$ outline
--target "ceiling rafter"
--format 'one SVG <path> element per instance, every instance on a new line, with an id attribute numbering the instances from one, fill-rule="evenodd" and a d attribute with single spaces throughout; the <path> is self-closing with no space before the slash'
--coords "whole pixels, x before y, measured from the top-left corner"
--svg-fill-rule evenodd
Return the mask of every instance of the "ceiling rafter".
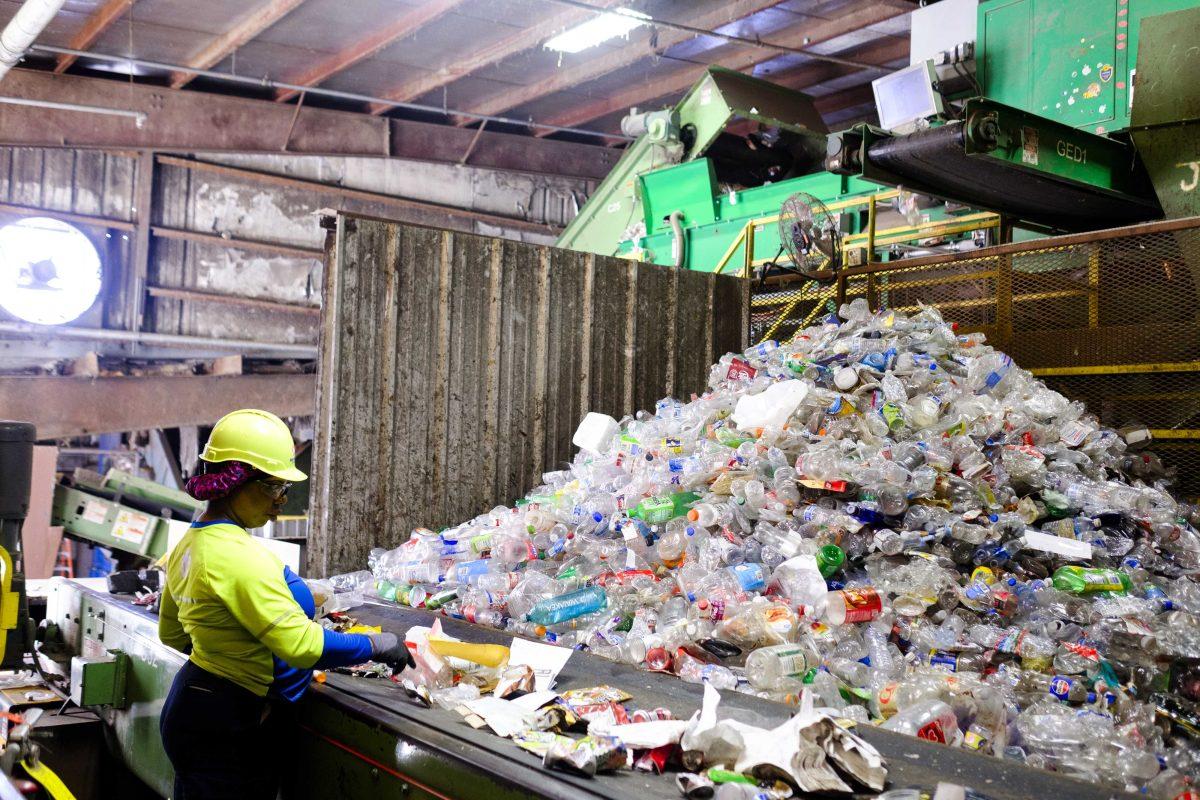
<path id="1" fill-rule="evenodd" d="M 764 76 L 773 83 L 803 90 L 820 83 L 857 72 L 854 68 L 831 64 L 818 64 L 806 63 Z M 907 59 L 909 54 L 909 43 L 907 39 L 892 37 L 884 37 L 845 51 L 845 54 L 855 59 L 882 65 L 902 59 Z"/>
<path id="2" fill-rule="evenodd" d="M 219 63 L 240 47 L 255 38 L 302 4 L 305 0 L 269 0 L 240 19 L 229 31 L 215 38 L 189 59 L 183 65 L 195 69 L 208 69 Z M 181 88 L 190 82 L 195 76 L 190 73 L 173 73 L 170 86 L 174 88 Z"/>
<path id="3" fill-rule="evenodd" d="M 626 89 L 603 98 L 581 104 L 543 121 L 559 125 L 574 125 L 684 91 L 696 81 L 704 68 L 699 66 L 687 66 L 648 81 L 631 83 Z M 854 9 L 840 15 L 835 19 L 823 19 L 816 22 L 806 21 L 775 32 L 772 39 L 782 43 L 791 43 L 797 46 L 809 46 L 833 39 L 908 12 L 891 5 L 883 5 L 867 0 L 860 0 Z M 714 58 L 711 63 L 735 70 L 748 70 L 777 56 L 773 53 L 745 47 L 735 47 L 727 54 Z M 844 68 L 852 72 L 854 68 Z"/>
<path id="4" fill-rule="evenodd" d="M 460 6 L 466 0 L 430 0 L 410 9 L 391 22 L 376 29 L 370 34 L 295 75 L 284 78 L 283 82 L 308 86 L 317 86 L 329 78 L 375 55 L 385 48 L 411 35 L 418 30 Z M 293 98 L 300 92 L 290 89 L 276 90 L 275 100 L 283 102 Z"/>
<path id="5" fill-rule="evenodd" d="M 815 100 L 815 106 L 822 115 L 829 115 L 847 109 L 875 102 L 871 83 L 864 83 L 842 90 L 823 95 Z"/>
<path id="6" fill-rule="evenodd" d="M 88 50 L 127 10 L 131 11 L 135 0 L 106 0 L 88 17 L 83 26 L 71 39 L 67 45 L 70 49 L 81 50 Z M 78 59 L 76 55 L 63 54 L 57 58 L 54 73 L 62 73 Z"/>
<path id="7" fill-rule="evenodd" d="M 695 37 L 694 33 L 669 29 L 650 28 L 632 36 L 630 42 L 612 51 L 597 55 L 591 55 L 578 63 L 559 69 L 546 79 L 529 85 L 516 86 L 497 93 L 476 104 L 471 110 L 481 113 L 496 114 L 559 91 L 570 89 L 621 69 Z M 693 27 L 714 28 L 742 19 L 779 4 L 782 0 L 732 0 L 695 17 L 689 21 Z M 455 121 L 460 125 L 469 124 L 472 120 L 465 118 Z"/>
<path id="8" fill-rule="evenodd" d="M 411 77 L 381 93 L 381 97 L 402 102 L 410 101 L 430 92 L 444 87 L 462 78 L 533 48 L 567 28 L 593 16 L 591 12 L 575 9 L 569 9 L 532 26 L 522 29 L 514 34 L 454 60 L 440 69 Z M 385 112 L 394 107 L 384 104 L 370 104 L 370 114 L 377 115 Z M 597 0 L 597 5 L 608 8 L 617 5 L 623 0 Z"/>

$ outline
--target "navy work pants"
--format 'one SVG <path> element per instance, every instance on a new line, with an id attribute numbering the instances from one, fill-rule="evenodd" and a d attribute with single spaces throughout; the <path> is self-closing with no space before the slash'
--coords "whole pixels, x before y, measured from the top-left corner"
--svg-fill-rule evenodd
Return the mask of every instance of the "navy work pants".
<path id="1" fill-rule="evenodd" d="M 163 708 L 160 720 L 160 730 L 165 750 L 175 770 L 173 800 L 274 800 L 278 792 L 282 719 L 287 711 L 224 678 L 212 674 L 189 661 L 177 674 Z"/>

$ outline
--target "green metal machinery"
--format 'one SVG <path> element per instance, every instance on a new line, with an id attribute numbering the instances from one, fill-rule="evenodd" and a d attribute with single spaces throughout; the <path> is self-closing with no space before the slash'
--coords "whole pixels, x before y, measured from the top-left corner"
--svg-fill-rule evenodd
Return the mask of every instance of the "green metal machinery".
<path id="1" fill-rule="evenodd" d="M 630 116 L 622 124 L 627 133 L 641 133 L 558 240 L 558 246 L 705 271 L 735 271 L 779 257 L 778 215 L 783 202 L 796 193 L 813 196 L 839 217 L 839 229 L 852 249 L 862 249 L 872 237 L 875 202 L 893 200 L 899 193 L 865 179 L 823 171 L 827 131 L 809 96 L 727 69 L 712 66 L 673 109 Z M 937 235 L 961 236 L 997 226 L 994 217 L 960 209 L 953 216 L 938 207 L 918 230 L 891 231 L 877 240 L 879 245 Z M 749 129 L 747 137 L 734 132 Z"/>
<path id="2" fill-rule="evenodd" d="M 627 116 L 622 129 L 639 137 L 559 239 L 559 246 L 703 270 L 741 270 L 777 261 L 781 253 L 779 229 L 780 207 L 793 194 L 815 198 L 836 218 L 845 266 L 893 258 L 900 243 L 984 244 L 1000 218 L 1028 231 L 1081 231 L 1196 213 L 1195 194 L 1171 186 L 1195 187 L 1200 173 L 1194 141 L 1199 114 L 1194 77 L 1195 0 L 982 0 L 975 12 L 975 41 L 940 54 L 960 77 L 932 81 L 947 109 L 920 120 L 915 130 L 886 130 L 866 123 L 828 136 L 826 157 L 813 160 L 825 129 L 808 96 L 746 76 L 712 67 L 673 109 Z M 900 188 L 948 202 L 928 204 L 917 220 L 881 229 L 876 214 L 898 197 Z M 1176 140 L 1156 148 L 1150 138 L 1165 139 L 1169 128 Z"/>
<path id="3" fill-rule="evenodd" d="M 170 520 L 189 522 L 204 505 L 183 492 L 116 470 L 110 470 L 105 476 L 83 469 L 75 471 L 70 484 L 56 484 L 52 509 L 52 524 L 62 526 L 67 534 L 101 546 L 153 560 L 166 553 Z"/>

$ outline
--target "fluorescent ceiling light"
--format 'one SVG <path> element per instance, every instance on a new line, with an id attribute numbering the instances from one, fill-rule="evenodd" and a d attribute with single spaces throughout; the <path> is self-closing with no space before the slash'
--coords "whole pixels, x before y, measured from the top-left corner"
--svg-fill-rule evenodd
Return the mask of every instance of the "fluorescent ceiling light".
<path id="1" fill-rule="evenodd" d="M 567 53 L 576 53 L 611 39 L 626 35 L 637 28 L 646 24 L 651 19 L 647 14 L 621 7 L 608 12 L 603 13 L 548 40 L 545 44 L 545 48 Z"/>
<path id="2" fill-rule="evenodd" d="M 76 319 L 93 305 L 101 289 L 101 263 L 95 246 L 80 230 L 64 222 L 46 217 L 31 217 L 0 228 L 0 307 L 22 320 L 43 325 L 61 324 Z"/>

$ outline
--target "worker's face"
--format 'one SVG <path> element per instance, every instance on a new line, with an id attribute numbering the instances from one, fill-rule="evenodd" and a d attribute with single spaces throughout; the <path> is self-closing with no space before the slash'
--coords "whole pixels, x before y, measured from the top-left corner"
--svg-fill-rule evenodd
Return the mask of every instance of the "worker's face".
<path id="1" fill-rule="evenodd" d="M 281 511 L 286 501 L 287 489 L 289 485 L 275 478 L 269 477 L 250 481 L 242 485 L 229 499 L 229 509 L 239 523 L 247 529 L 257 528 L 276 518 Z"/>

